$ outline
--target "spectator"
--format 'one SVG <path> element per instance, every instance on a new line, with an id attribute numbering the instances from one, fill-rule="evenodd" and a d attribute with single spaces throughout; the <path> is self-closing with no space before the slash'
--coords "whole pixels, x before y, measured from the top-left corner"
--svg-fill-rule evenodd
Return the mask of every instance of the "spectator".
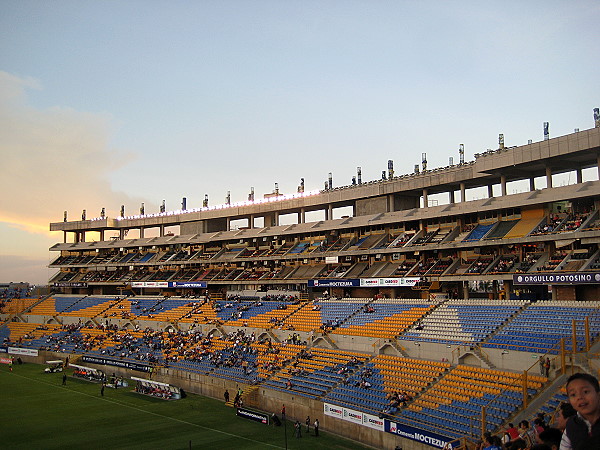
<path id="1" fill-rule="evenodd" d="M 486 432 L 483 437 L 482 450 L 502 450 L 501 445 L 498 438 L 496 436 L 492 436 L 490 432 Z"/>
<path id="2" fill-rule="evenodd" d="M 517 429 L 514 425 L 513 423 L 509 423 L 506 432 L 509 437 L 509 442 L 517 440 L 519 437 L 519 433 Z"/>
<path id="3" fill-rule="evenodd" d="M 594 376 L 583 373 L 576 373 L 567 380 L 566 390 L 570 403 L 578 413 L 568 419 L 565 431 L 563 434 L 559 450 L 600 449 L 600 386 L 598 380 Z"/>
<path id="4" fill-rule="evenodd" d="M 572 416 L 576 415 L 576 412 L 572 405 L 568 402 L 561 402 L 557 410 L 556 415 L 556 427 L 563 432 L 566 428 L 567 420 Z"/>
<path id="5" fill-rule="evenodd" d="M 561 430 L 554 428 L 549 428 L 545 430 L 538 434 L 538 444 L 544 444 L 548 446 L 552 450 L 559 450 L 562 434 Z"/>

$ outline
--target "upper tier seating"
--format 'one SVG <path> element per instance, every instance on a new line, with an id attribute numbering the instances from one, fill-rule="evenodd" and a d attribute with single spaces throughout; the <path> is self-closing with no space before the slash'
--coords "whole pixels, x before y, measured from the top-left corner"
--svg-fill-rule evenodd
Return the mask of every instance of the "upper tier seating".
<path id="1" fill-rule="evenodd" d="M 465 242 L 469 242 L 481 240 L 494 226 L 496 224 L 490 224 L 486 225 L 482 224 L 478 224 L 468 235 L 463 241 Z"/>

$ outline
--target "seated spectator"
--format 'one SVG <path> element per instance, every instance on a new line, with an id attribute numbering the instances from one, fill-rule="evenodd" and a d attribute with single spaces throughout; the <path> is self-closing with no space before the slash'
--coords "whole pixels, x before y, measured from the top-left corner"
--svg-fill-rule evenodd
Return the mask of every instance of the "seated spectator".
<path id="1" fill-rule="evenodd" d="M 567 421 L 570 417 L 575 415 L 576 412 L 572 405 L 568 402 L 561 402 L 557 410 L 556 415 L 556 427 L 563 432 L 565 431 Z"/>
<path id="2" fill-rule="evenodd" d="M 548 446 L 552 450 L 559 450 L 561 440 L 562 436 L 562 432 L 557 428 L 548 428 L 543 431 L 539 433 L 537 438 L 538 444 L 543 444 Z"/>

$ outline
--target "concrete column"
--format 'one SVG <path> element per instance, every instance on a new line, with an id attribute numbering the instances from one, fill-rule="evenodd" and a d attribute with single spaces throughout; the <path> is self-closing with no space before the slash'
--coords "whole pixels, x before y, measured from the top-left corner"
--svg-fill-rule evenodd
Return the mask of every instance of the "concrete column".
<path id="1" fill-rule="evenodd" d="M 581 184 L 583 181 L 582 174 L 582 170 L 579 168 L 576 170 L 577 184 Z"/>
<path id="2" fill-rule="evenodd" d="M 254 216 L 252 213 L 248 218 L 248 228 L 250 229 L 254 229 Z"/>
<path id="3" fill-rule="evenodd" d="M 492 198 L 493 196 L 493 187 L 492 185 L 488 185 L 487 188 L 488 194 L 488 198 Z"/>
<path id="4" fill-rule="evenodd" d="M 275 211 L 277 212 L 274 212 L 274 217 L 273 215 L 274 222 L 274 226 L 279 226 L 279 212 Z"/>
<path id="5" fill-rule="evenodd" d="M 159 228 L 159 236 L 162 237 L 165 235 L 165 227 L 164 225 L 160 225 Z"/>
<path id="6" fill-rule="evenodd" d="M 423 189 L 422 195 L 423 197 L 423 207 L 426 208 L 428 207 L 428 189 Z"/>
<path id="7" fill-rule="evenodd" d="M 529 186 L 530 192 L 531 192 L 535 190 L 535 180 L 532 176 L 530 179 L 529 177 Z"/>
<path id="8" fill-rule="evenodd" d="M 512 292 L 512 288 L 513 288 L 512 282 L 507 280 L 507 281 L 504 282 L 504 299 L 508 300 L 509 298 L 510 300 L 510 293 Z"/>
<path id="9" fill-rule="evenodd" d="M 301 224 L 305 223 L 306 219 L 305 214 L 306 216 L 306 212 L 305 208 L 301 208 L 299 212 L 298 213 L 298 223 L 302 223 Z"/>
<path id="10" fill-rule="evenodd" d="M 325 220 L 332 220 L 333 216 L 333 209 L 332 204 L 329 204 L 327 207 L 326 211 L 325 209 Z"/>
<path id="11" fill-rule="evenodd" d="M 67 232 L 65 231 L 63 231 L 63 243 L 67 243 Z"/>
<path id="12" fill-rule="evenodd" d="M 461 202 L 465 202 L 466 200 L 465 195 L 466 197 L 466 187 L 464 183 L 462 181 L 460 184 L 461 200 Z"/>
<path id="13" fill-rule="evenodd" d="M 506 183 L 507 185 L 506 177 L 505 175 L 501 175 L 501 179 L 500 182 L 501 186 L 501 190 L 502 196 L 508 195 L 507 194 L 507 188 Z"/>
<path id="14" fill-rule="evenodd" d="M 455 202 L 455 195 L 454 190 L 450 190 L 452 191 L 449 191 L 449 202 L 450 204 L 454 204 Z"/>
<path id="15" fill-rule="evenodd" d="M 598 175 L 600 179 L 600 152 L 597 156 L 597 161 Z"/>
<path id="16" fill-rule="evenodd" d="M 140 227 L 139 236 L 140 238 L 144 238 L 144 234 L 145 230 L 144 227 Z M 100 239 L 103 240 L 103 238 Z"/>
<path id="17" fill-rule="evenodd" d="M 230 231 L 230 227 L 231 221 L 230 217 L 227 217 L 226 220 L 226 231 Z"/>
<path id="18" fill-rule="evenodd" d="M 388 195 L 388 206 L 387 211 L 390 212 L 394 212 L 395 210 L 395 205 L 394 198 L 393 194 L 389 194 L 391 195 Z"/>
<path id="19" fill-rule="evenodd" d="M 546 169 L 546 174 L 547 188 L 551 188 L 552 186 L 552 172 L 551 167 L 547 166 Z"/>
<path id="20" fill-rule="evenodd" d="M 277 217 L 275 213 L 268 213 L 263 216 L 264 220 L 264 226 L 267 227 L 276 226 L 278 222 L 278 214 Z"/>

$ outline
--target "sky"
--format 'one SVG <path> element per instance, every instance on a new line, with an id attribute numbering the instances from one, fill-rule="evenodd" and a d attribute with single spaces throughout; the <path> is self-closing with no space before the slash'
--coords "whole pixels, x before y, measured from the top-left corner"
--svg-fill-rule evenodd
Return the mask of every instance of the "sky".
<path id="1" fill-rule="evenodd" d="M 54 272 L 46 267 L 58 255 L 48 249 L 63 238 L 62 233 L 49 233 L 49 223 L 62 221 L 65 210 L 70 220 L 77 220 L 85 208 L 89 217 L 98 217 L 103 206 L 108 217 L 118 217 L 121 204 L 129 214 L 136 214 L 144 201 L 146 213 L 158 211 L 163 199 L 168 210 L 177 210 L 186 196 L 188 208 L 201 207 L 206 193 L 210 204 L 223 204 L 229 190 L 232 202 L 246 200 L 252 186 L 257 198 L 279 186 L 281 193 L 294 193 L 303 177 L 306 190 L 321 189 L 331 171 L 334 186 L 348 185 L 360 165 L 363 181 L 379 179 L 391 158 L 396 174 L 410 173 L 426 152 L 429 168 L 446 166 L 452 156 L 457 163 L 459 143 L 464 143 L 466 161 L 489 148 L 497 148 L 499 132 L 504 134 L 507 147 L 543 139 L 543 122 L 549 122 L 551 138 L 593 127 L 593 108 L 600 107 L 600 1 L 414 1 L 208 0 L 192 2 L 177 0 L 38 0 L 0 1 L 0 156 L 2 164 L 0 212 L 0 282 L 46 283 Z"/>

